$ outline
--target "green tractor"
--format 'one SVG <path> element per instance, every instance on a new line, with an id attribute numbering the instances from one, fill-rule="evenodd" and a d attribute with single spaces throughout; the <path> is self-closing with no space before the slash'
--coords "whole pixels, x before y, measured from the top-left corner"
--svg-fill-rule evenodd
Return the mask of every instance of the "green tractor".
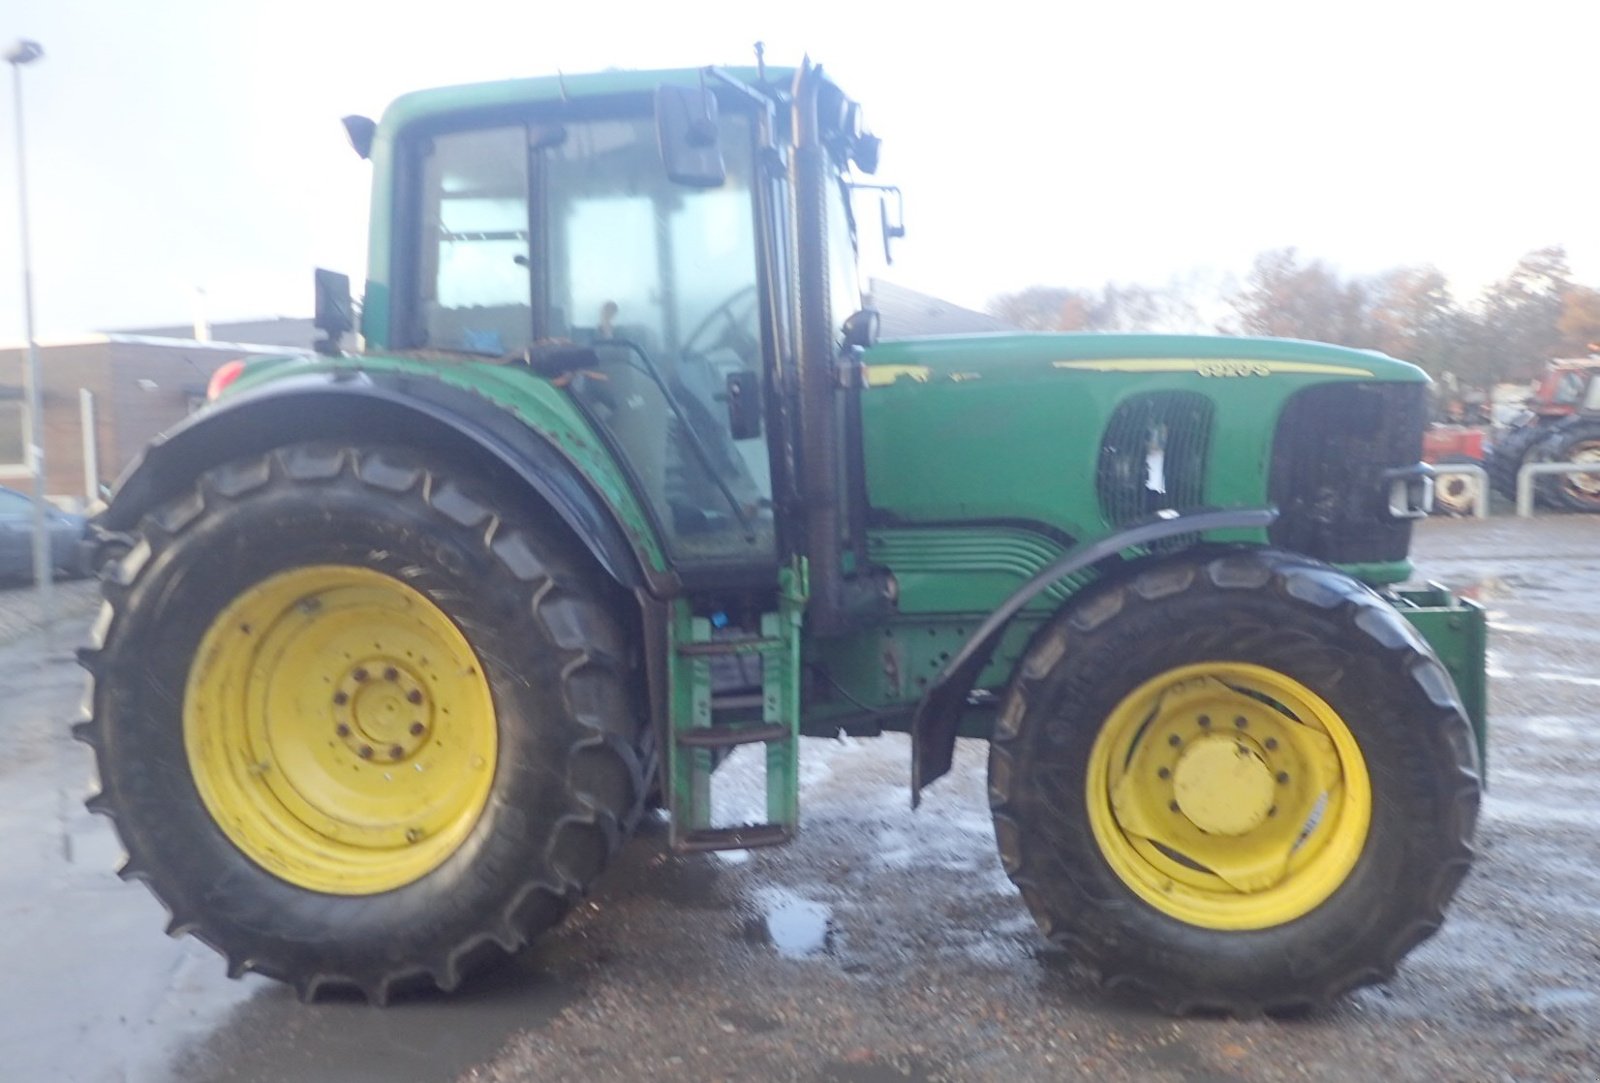
<path id="1" fill-rule="evenodd" d="M 346 128 L 375 173 L 361 353 L 339 349 L 353 322 L 348 279 L 318 272 L 319 355 L 250 361 L 218 372 L 209 406 L 152 444 L 122 478 L 96 529 L 126 552 L 106 570 L 102 615 L 81 658 L 92 680 L 79 737 L 94 748 L 102 790 L 89 804 L 113 819 L 129 857 L 121 875 L 144 881 L 171 912 L 170 932 L 193 934 L 245 971 L 290 982 L 306 1000 L 339 987 L 380 1002 L 413 987 L 449 989 L 554 925 L 591 886 L 652 804 L 664 808 L 678 852 L 779 845 L 797 832 L 800 737 L 910 733 L 912 799 L 949 770 L 958 736 L 989 741 L 988 787 L 1000 859 L 1046 936 L 1101 976 L 1174 1012 L 1302 1010 L 1389 975 L 1436 928 L 1470 861 L 1485 741 L 1483 612 L 1436 589 L 1403 592 L 1413 520 L 1427 513 L 1431 477 L 1420 460 L 1426 378 L 1382 355 L 1302 342 L 1147 335 L 999 335 L 877 342 L 876 315 L 861 308 L 852 197 L 879 157 L 856 104 L 809 62 L 799 68 L 625 72 L 520 80 L 415 93 Z M 745 744 L 766 764 L 761 822 L 718 822 L 710 797 L 714 769 Z"/>

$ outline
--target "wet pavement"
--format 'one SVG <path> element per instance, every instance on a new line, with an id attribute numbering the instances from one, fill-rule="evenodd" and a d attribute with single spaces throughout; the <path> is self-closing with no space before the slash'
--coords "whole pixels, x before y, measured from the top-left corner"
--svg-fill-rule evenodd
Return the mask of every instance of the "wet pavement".
<path id="1" fill-rule="evenodd" d="M 307 1007 L 263 978 L 230 983 L 209 948 L 161 935 L 166 916 L 145 890 L 111 876 L 120 852 L 107 824 L 82 810 L 91 759 L 65 735 L 82 686 L 73 663 L 34 633 L 0 647 L 0 1080 L 144 1081 L 793 1079 L 853 1083 L 956 1079 L 1144 1080 L 1190 1083 L 1272 1080 L 1600 1080 L 1600 735 L 1593 706 L 1600 692 L 1600 518 L 1427 522 L 1416 549 L 1423 573 L 1482 599 L 1493 621 L 1491 784 L 1478 836 L 1480 856 L 1441 933 L 1416 951 L 1389 986 L 1359 992 L 1326 1014 L 1290 1022 L 1165 1018 L 1097 992 L 1041 940 L 998 864 L 985 805 L 983 747 L 969 743 L 915 815 L 907 808 L 907 741 L 807 741 L 803 754 L 805 833 L 785 850 L 678 858 L 667 853 L 663 825 L 649 823 L 574 917 L 509 966 L 454 997 L 411 1000 L 383 1010 L 341 1001 Z M 732 807 L 758 776 L 737 760 L 716 776 Z M 88 604 L 81 591 L 67 600 L 80 627 Z"/>

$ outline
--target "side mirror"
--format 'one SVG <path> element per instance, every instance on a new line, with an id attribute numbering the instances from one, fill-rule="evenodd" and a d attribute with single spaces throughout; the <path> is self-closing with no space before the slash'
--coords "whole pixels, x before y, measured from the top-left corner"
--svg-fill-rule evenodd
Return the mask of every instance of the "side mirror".
<path id="1" fill-rule="evenodd" d="M 904 196 L 899 186 L 852 182 L 849 187 L 854 191 L 877 191 L 879 199 L 881 232 L 886 263 L 893 264 L 892 241 L 906 236 L 904 221 Z M 895 205 L 894 213 L 891 218 L 889 204 L 891 196 Z M 874 145 L 872 165 L 876 166 L 876 150 Z"/>
<path id="2" fill-rule="evenodd" d="M 659 151 L 667 177 L 674 183 L 697 188 L 713 188 L 721 186 L 726 180 L 726 169 L 719 144 L 718 107 L 716 96 L 707 88 L 664 85 L 656 90 L 655 107 Z"/>
<path id="3" fill-rule="evenodd" d="M 880 313 L 874 309 L 864 309 L 854 313 L 845 320 L 842 326 L 842 334 L 844 345 L 865 350 L 873 346 L 878 341 L 881 323 Z"/>
<path id="4" fill-rule="evenodd" d="M 747 371 L 736 371 L 728 374 L 726 380 L 726 397 L 731 438 L 735 440 L 749 439 L 761 435 L 761 409 L 759 380 L 756 373 Z"/>
<path id="5" fill-rule="evenodd" d="M 376 130 L 376 123 L 370 118 L 359 115 L 348 115 L 341 119 L 351 146 L 362 160 L 369 160 Z"/>
<path id="6" fill-rule="evenodd" d="M 326 334 L 327 338 L 314 344 L 317 352 L 327 355 L 338 355 L 341 337 L 354 328 L 353 310 L 349 276 L 318 267 L 314 273 L 315 311 L 314 326 Z"/>
<path id="7" fill-rule="evenodd" d="M 886 264 L 893 265 L 892 242 L 905 236 L 903 196 L 898 188 L 892 188 L 880 194 L 880 218 Z M 896 216 L 891 220 L 888 204 L 888 197 L 891 191 L 896 198 Z"/>

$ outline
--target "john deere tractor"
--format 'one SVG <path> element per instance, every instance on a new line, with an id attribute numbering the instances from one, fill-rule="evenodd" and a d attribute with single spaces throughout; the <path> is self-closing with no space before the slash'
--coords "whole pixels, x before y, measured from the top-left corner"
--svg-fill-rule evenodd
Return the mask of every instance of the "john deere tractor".
<path id="1" fill-rule="evenodd" d="M 885 211 L 894 201 L 866 184 L 880 146 L 842 89 L 809 62 L 799 68 L 625 72 L 521 80 L 414 93 L 347 129 L 375 179 L 359 353 L 340 349 L 353 320 L 348 279 L 319 273 L 320 356 L 255 360 L 218 372 L 209 406 L 152 444 L 121 480 L 97 529 L 127 552 L 106 571 L 103 612 L 82 660 L 93 677 L 80 737 L 94 748 L 103 790 L 90 804 L 114 820 L 136 877 L 236 975 L 253 971 L 291 983 L 305 999 L 338 987 L 380 1002 L 412 987 L 449 989 L 560 921 L 655 803 L 679 852 L 777 845 L 797 832 L 800 737 L 910 732 L 910 793 L 934 807 L 958 737 L 989 741 L 988 788 L 1000 858 L 1044 934 L 1102 977 L 1172 1010 L 1303 1010 L 1386 976 L 1437 927 L 1470 862 L 1485 737 L 1483 613 L 1437 589 L 1404 592 L 1412 522 L 1428 510 L 1423 373 L 1392 358 L 1305 342 L 1142 335 L 1004 335 L 882 341 L 858 291 L 856 198 Z M 713 770 L 741 745 L 765 759 L 764 817 L 722 823 L 711 800 Z"/>

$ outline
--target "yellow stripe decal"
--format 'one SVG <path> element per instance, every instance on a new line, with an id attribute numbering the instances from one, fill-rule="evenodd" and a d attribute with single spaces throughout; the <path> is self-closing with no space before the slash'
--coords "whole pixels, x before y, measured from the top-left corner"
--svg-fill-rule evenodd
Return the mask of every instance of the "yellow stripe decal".
<path id="1" fill-rule="evenodd" d="M 889 385 L 904 377 L 919 383 L 928 383 L 931 376 L 931 367 L 922 365 L 873 365 L 866 368 L 866 382 L 868 387 L 877 387 Z"/>
<path id="2" fill-rule="evenodd" d="M 1056 361 L 1051 364 L 1058 369 L 1106 372 L 1191 372 L 1206 377 L 1243 377 L 1282 374 L 1304 374 L 1372 377 L 1373 373 L 1367 369 L 1352 366 L 1310 362 L 1250 360 L 1240 359 L 1104 359 L 1079 361 Z"/>

